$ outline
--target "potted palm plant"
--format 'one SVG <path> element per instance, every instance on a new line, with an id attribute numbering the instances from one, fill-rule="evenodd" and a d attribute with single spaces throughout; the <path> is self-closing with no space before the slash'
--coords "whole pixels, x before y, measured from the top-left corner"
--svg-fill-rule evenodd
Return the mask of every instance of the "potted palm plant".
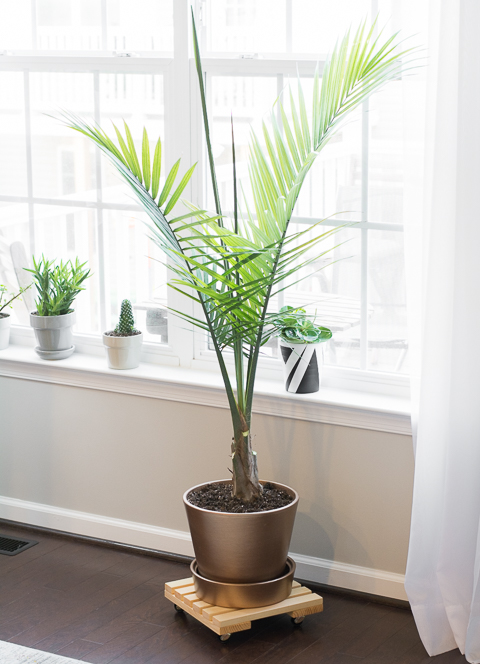
<path id="1" fill-rule="evenodd" d="M 332 337 L 332 333 L 330 329 L 315 324 L 303 309 L 285 306 L 280 309 L 279 314 L 274 322 L 279 338 L 280 349 L 284 365 L 285 388 L 288 392 L 304 394 L 317 392 L 319 390 L 323 355 L 316 352 L 322 347 L 320 345 Z"/>
<path id="2" fill-rule="evenodd" d="M 82 284 L 90 275 L 90 270 L 85 269 L 86 262 L 81 264 L 77 257 L 74 264 L 69 260 L 56 265 L 54 260 L 46 260 L 43 255 L 37 262 L 33 256 L 33 269 L 23 268 L 33 274 L 35 286 L 37 290 L 36 311 L 30 313 L 30 321 L 35 333 L 38 345 L 34 349 L 40 357 L 47 360 L 57 360 L 69 357 L 74 351 L 72 328 L 76 319 L 72 305 L 75 298 L 84 288 Z"/>
<path id="3" fill-rule="evenodd" d="M 321 74 L 314 75 L 313 104 L 309 114 L 299 80 L 297 95 L 291 91 L 288 96 L 290 119 L 282 99 L 271 119 L 271 127 L 263 126 L 265 149 L 252 131 L 249 161 L 253 204 L 240 213 L 237 192 L 235 145 L 232 126 L 234 209 L 229 219 L 222 212 L 212 152 L 200 54 L 194 25 L 194 47 L 215 205 L 214 214 L 187 202 L 188 213 L 172 217 L 171 213 L 193 173 L 193 165 L 173 189 L 181 161 L 175 162 L 160 191 L 161 145 L 159 140 L 151 163 L 148 136 L 144 129 L 141 158 L 137 154 L 129 129 L 125 123 L 125 138 L 116 126 L 117 146 L 102 128 L 67 112 L 62 116 L 67 125 L 91 139 L 108 158 L 133 191 L 152 222 L 150 229 L 151 238 L 165 252 L 174 275 L 169 284 L 193 300 L 202 312 L 197 316 L 175 311 L 178 316 L 210 335 L 225 387 L 232 419 L 231 479 L 200 485 L 186 492 L 184 496 L 196 557 L 192 567 L 198 594 L 208 601 L 226 606 L 256 606 L 285 598 L 290 592 L 294 565 L 286 559 L 299 495 L 292 488 L 259 480 L 256 452 L 252 449 L 252 409 L 256 371 L 262 347 L 275 332 L 275 314 L 268 314 L 271 299 L 299 269 L 318 260 L 318 255 L 308 258 L 307 253 L 338 229 L 320 231 L 319 222 L 312 227 L 318 234 L 307 240 L 306 231 L 291 232 L 290 219 L 309 169 L 349 113 L 386 82 L 399 76 L 406 66 L 399 60 L 407 54 L 394 43 L 394 36 L 383 42 L 362 24 L 352 38 L 348 33 L 335 49 Z M 233 357 L 233 368 L 230 373 L 228 357 Z"/>
<path id="4" fill-rule="evenodd" d="M 7 348 L 9 344 L 10 332 L 10 314 L 4 310 L 8 307 L 12 307 L 12 302 L 21 296 L 30 286 L 22 287 L 17 293 L 6 295 L 8 290 L 6 286 L 0 284 L 0 350 L 3 350 Z"/>
<path id="5" fill-rule="evenodd" d="M 104 333 L 103 338 L 103 343 L 106 348 L 109 368 L 120 370 L 131 369 L 135 368 L 139 366 L 143 334 L 134 327 L 135 323 L 131 303 L 128 299 L 124 299 L 121 305 L 121 309 L 119 321 L 115 329 Z"/>

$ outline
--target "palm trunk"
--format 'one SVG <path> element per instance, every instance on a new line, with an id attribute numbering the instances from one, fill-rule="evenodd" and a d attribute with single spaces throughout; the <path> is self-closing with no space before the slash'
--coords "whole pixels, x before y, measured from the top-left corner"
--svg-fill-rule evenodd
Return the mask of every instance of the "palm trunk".
<path id="1" fill-rule="evenodd" d="M 234 436 L 232 440 L 233 487 L 233 495 L 244 502 L 250 502 L 251 500 L 260 496 L 263 490 L 258 478 L 258 474 L 256 453 L 252 450 L 251 441 L 251 434 L 244 414 L 240 412 L 241 427 L 234 429 Z"/>
<path id="2" fill-rule="evenodd" d="M 233 495 L 244 502 L 248 502 L 260 496 L 263 490 L 258 478 L 258 474 L 256 453 L 252 450 L 250 429 L 251 415 L 251 408 L 246 410 L 245 392 L 244 347 L 243 339 L 240 335 L 236 340 L 234 346 L 235 369 L 237 393 L 235 413 L 232 412 L 232 416 L 234 433 L 232 441 L 232 449 Z M 247 373 L 247 382 L 252 370 L 252 363 L 249 362 Z"/>

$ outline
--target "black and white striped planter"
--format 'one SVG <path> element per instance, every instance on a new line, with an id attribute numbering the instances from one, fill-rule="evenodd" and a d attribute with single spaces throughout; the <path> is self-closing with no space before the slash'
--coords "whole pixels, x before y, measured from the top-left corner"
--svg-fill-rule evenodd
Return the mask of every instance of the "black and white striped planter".
<path id="1" fill-rule="evenodd" d="M 295 344 L 286 342 L 280 338 L 279 343 L 284 364 L 284 369 L 285 387 L 287 392 L 302 394 L 313 393 L 319 391 L 321 369 L 323 361 L 323 350 L 320 343 L 310 344 Z"/>

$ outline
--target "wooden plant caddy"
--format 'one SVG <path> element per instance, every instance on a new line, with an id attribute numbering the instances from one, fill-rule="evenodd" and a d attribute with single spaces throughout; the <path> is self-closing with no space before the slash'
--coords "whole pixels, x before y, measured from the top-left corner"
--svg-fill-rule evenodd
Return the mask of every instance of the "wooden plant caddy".
<path id="1" fill-rule="evenodd" d="M 185 611 L 218 635 L 221 641 L 227 641 L 233 633 L 251 629 L 251 621 L 281 614 L 287 613 L 295 624 L 300 624 L 306 616 L 323 611 L 323 598 L 294 580 L 291 594 L 287 599 L 275 604 L 263 607 L 246 609 L 235 609 L 215 606 L 203 601 L 196 595 L 192 577 L 165 583 L 165 597 L 173 603 L 177 611 Z"/>

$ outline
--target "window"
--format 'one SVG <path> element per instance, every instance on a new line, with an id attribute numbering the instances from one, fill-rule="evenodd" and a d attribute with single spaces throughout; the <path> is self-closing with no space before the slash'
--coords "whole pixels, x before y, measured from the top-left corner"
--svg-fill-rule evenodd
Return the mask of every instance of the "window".
<path id="1" fill-rule="evenodd" d="M 200 205 L 213 206 L 203 145 L 201 112 L 190 45 L 188 0 L 21 0 L 13 3 L 1 0 L 2 15 L 10 19 L 0 25 L 0 71 L 2 123 L 0 127 L 0 234 L 9 242 L 21 240 L 28 255 L 44 253 L 49 257 L 87 259 L 94 275 L 77 301 L 77 332 L 85 344 L 99 344 L 100 332 L 113 326 L 124 296 L 133 301 L 138 324 L 146 332 L 147 350 L 157 355 L 157 361 L 213 368 L 214 358 L 205 335 L 187 330 L 166 309 L 191 306 L 166 287 L 168 274 L 161 255 L 144 234 L 141 211 L 114 173 L 89 142 L 52 118 L 62 107 L 100 123 L 106 129 L 126 119 L 139 146 L 143 125 L 148 127 L 152 152 L 159 134 L 165 146 L 163 172 L 181 156 L 184 170 L 196 160 L 199 164 L 187 196 Z M 404 80 L 394 81 L 356 112 L 322 153 L 305 184 L 292 221 L 298 230 L 323 218 L 327 227 L 350 224 L 330 239 L 332 253 L 301 274 L 308 278 L 280 295 L 274 305 L 302 305 L 335 331 L 324 356 L 329 374 L 401 381 L 409 370 L 403 260 L 404 134 L 403 102 Z M 402 0 L 262 0 L 195 0 L 193 4 L 200 38 L 218 178 L 224 211 L 232 208 L 232 163 L 230 143 L 230 112 L 234 116 L 238 174 L 248 195 L 248 144 L 250 128 L 266 121 L 275 99 L 300 78 L 308 103 L 316 62 L 321 66 L 336 37 L 366 17 L 371 21 L 378 11 L 389 33 L 403 26 Z M 266 375 L 281 375 L 275 340 L 267 346 L 261 366 Z"/>

